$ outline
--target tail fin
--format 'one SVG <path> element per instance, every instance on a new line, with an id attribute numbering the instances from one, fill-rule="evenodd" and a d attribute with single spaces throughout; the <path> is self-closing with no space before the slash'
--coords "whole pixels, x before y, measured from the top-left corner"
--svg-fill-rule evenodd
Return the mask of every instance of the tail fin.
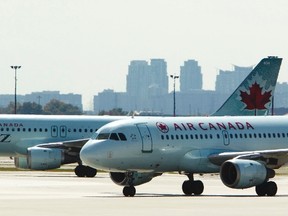
<path id="1" fill-rule="evenodd" d="M 269 57 L 261 60 L 260 62 L 251 72 L 244 80 L 240 85 L 233 93 L 217 111 L 210 116 L 239 116 L 266 115 L 271 107 L 272 101 L 280 67 L 283 58 L 273 57 Z"/>

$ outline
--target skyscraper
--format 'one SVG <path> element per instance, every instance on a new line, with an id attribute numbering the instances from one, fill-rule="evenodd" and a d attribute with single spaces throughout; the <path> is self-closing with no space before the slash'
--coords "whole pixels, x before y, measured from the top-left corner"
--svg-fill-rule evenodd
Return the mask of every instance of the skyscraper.
<path id="1" fill-rule="evenodd" d="M 234 64 L 234 70 L 230 71 L 228 71 L 220 70 L 219 73 L 216 78 L 216 85 L 215 89 L 218 93 L 225 94 L 230 94 L 232 90 L 233 92 L 235 89 L 245 78 L 253 69 L 253 67 L 243 67 L 235 66 Z"/>
<path id="2" fill-rule="evenodd" d="M 180 69 L 180 91 L 183 92 L 187 92 L 191 90 L 196 90 L 202 89 L 202 78 L 201 67 L 199 66 L 197 61 L 193 60 L 188 60 L 184 62 L 184 66 L 181 66 Z"/>

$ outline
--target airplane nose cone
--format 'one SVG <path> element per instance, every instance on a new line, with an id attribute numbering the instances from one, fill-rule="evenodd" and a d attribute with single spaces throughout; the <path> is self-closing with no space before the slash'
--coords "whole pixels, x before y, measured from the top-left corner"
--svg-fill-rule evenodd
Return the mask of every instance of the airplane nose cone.
<path id="1" fill-rule="evenodd" d="M 95 166 L 97 165 L 96 163 L 98 154 L 96 148 L 97 150 L 96 143 L 95 145 L 92 141 L 88 141 L 82 148 L 80 152 L 80 158 L 82 161 L 83 162 L 89 166 L 96 168 Z"/>

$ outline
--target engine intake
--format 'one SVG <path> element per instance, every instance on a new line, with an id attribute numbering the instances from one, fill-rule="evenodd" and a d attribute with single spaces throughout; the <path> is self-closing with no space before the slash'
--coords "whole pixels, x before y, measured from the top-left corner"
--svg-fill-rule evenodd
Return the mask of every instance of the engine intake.
<path id="1" fill-rule="evenodd" d="M 234 188 L 247 188 L 259 185 L 266 181 L 275 174 L 274 170 L 269 170 L 261 163 L 256 161 L 243 159 L 234 159 L 226 161 L 222 164 L 220 172 L 220 176 L 222 181 L 227 187 Z"/>

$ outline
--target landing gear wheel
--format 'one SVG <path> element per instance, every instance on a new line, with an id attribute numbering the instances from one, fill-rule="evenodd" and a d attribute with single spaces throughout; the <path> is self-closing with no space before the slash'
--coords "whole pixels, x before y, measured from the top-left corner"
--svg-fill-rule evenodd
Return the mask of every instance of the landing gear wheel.
<path id="1" fill-rule="evenodd" d="M 183 182 L 182 186 L 182 190 L 185 195 L 192 195 L 192 194 L 196 195 L 200 195 L 202 194 L 204 190 L 204 186 L 202 182 L 202 181 L 199 180 L 195 181 L 189 180 L 187 180 Z"/>
<path id="2" fill-rule="evenodd" d="M 183 182 L 182 186 L 182 190 L 185 195 L 192 195 L 193 191 L 193 186 L 192 188 L 193 181 L 187 180 Z"/>
<path id="3" fill-rule="evenodd" d="M 78 165 L 74 170 L 75 174 L 79 177 L 85 177 L 85 166 L 81 165 Z"/>
<path id="4" fill-rule="evenodd" d="M 264 183 L 255 187 L 255 190 L 258 196 L 265 196 L 266 194 L 266 186 L 265 188 L 266 184 L 267 183 Z"/>
<path id="5" fill-rule="evenodd" d="M 136 190 L 134 186 L 125 186 L 123 189 L 123 195 L 127 197 L 130 197 L 128 196 L 132 197 L 136 194 Z"/>
<path id="6" fill-rule="evenodd" d="M 266 182 L 262 184 L 255 187 L 256 192 L 258 196 L 266 196 L 264 195 L 271 196 L 275 196 L 277 192 L 278 188 L 277 190 L 277 184 L 275 182 L 271 181 L 270 182 Z"/>
<path id="7" fill-rule="evenodd" d="M 88 166 L 80 165 L 78 165 L 74 170 L 75 174 L 79 177 L 93 177 L 97 174 L 97 170 Z"/>
<path id="8" fill-rule="evenodd" d="M 194 181 L 193 184 L 194 194 L 196 195 L 200 195 L 202 194 L 204 190 L 204 186 L 202 181 L 198 180 L 196 181 Z"/>
<path id="9" fill-rule="evenodd" d="M 86 173 L 86 177 L 95 177 L 97 173 L 97 170 L 91 167 L 87 166 L 86 167 L 86 171 L 85 169 Z"/>
<path id="10" fill-rule="evenodd" d="M 277 184 L 275 182 L 271 181 L 272 182 L 267 182 L 267 184 L 266 188 L 267 192 L 266 191 L 267 195 L 268 196 L 275 196 L 277 192 Z"/>

